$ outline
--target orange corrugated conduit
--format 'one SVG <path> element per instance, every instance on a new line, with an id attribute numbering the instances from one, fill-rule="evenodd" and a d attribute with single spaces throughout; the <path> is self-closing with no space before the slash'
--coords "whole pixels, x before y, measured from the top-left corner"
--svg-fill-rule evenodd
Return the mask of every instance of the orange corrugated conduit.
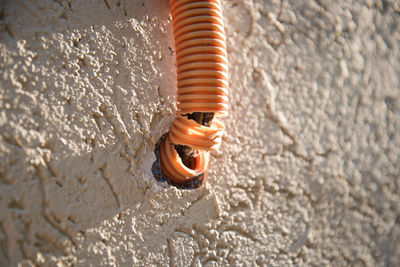
<path id="1" fill-rule="evenodd" d="M 209 160 L 209 151 L 218 147 L 221 142 L 224 126 L 219 118 L 227 115 L 228 109 L 228 73 L 226 44 L 221 5 L 220 0 L 170 0 L 170 9 L 172 17 L 175 45 L 177 69 L 178 103 L 177 117 L 174 122 L 169 133 L 161 142 L 158 148 L 162 175 L 173 185 L 191 188 L 194 184 L 201 185 L 205 180 L 205 173 L 207 169 Z"/>

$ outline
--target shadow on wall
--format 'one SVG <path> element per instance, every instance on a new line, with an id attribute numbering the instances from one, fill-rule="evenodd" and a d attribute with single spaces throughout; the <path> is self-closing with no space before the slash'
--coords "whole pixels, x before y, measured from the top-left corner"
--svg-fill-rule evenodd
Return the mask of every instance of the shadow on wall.
<path id="1" fill-rule="evenodd" d="M 144 246 L 160 250 L 168 250 L 168 244 L 158 242 L 166 239 L 178 227 L 185 232 L 185 221 L 195 207 L 203 215 L 199 220 L 205 222 L 216 215 L 213 208 L 200 211 L 205 206 L 212 207 L 214 203 L 207 188 L 188 193 L 172 188 L 156 193 L 148 188 L 156 187 L 150 171 L 154 158 L 154 146 L 160 136 L 168 130 L 174 111 L 175 74 L 172 33 L 170 26 L 168 1 L 116 1 L 110 0 L 88 1 L 4 1 L 1 5 L 1 24 L 0 41 L 1 45 L 0 120 L 0 264 L 7 264 L 26 259 L 36 264 L 55 261 L 59 258 L 73 262 L 81 256 L 92 258 L 92 263 L 101 262 L 111 244 L 124 240 L 126 247 L 115 253 L 125 253 L 130 261 L 147 256 L 140 248 Z"/>

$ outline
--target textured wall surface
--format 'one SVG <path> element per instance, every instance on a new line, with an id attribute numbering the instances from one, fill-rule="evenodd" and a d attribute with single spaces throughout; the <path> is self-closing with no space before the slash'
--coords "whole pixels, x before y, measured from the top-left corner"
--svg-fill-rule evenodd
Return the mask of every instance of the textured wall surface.
<path id="1" fill-rule="evenodd" d="M 241 266 L 309 265 L 324 266 L 400 266 L 400 3 L 396 0 L 370 1 L 285 0 L 223 1 L 230 65 L 230 116 L 225 119 L 226 131 L 221 149 L 213 153 L 207 186 L 197 190 L 183 191 L 156 182 L 150 173 L 156 141 L 168 130 L 176 108 L 174 92 L 176 87 L 172 29 L 167 0 L 1 0 L 0 8 L 0 266 L 21 265 L 130 266 Z"/>

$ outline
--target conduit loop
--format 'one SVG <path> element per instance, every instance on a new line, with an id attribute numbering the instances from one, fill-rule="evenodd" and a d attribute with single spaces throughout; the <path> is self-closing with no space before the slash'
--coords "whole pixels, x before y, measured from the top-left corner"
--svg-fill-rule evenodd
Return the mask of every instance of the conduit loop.
<path id="1" fill-rule="evenodd" d="M 197 187 L 205 182 L 205 173 L 207 169 L 209 160 L 209 151 L 217 148 L 221 142 L 224 126 L 219 118 L 226 116 L 228 111 L 228 73 L 226 44 L 221 5 L 220 0 L 170 0 L 170 8 L 174 33 L 177 69 L 177 81 L 178 109 L 177 116 L 167 136 L 163 137 L 158 147 L 160 164 L 162 174 L 170 183 L 179 187 Z"/>

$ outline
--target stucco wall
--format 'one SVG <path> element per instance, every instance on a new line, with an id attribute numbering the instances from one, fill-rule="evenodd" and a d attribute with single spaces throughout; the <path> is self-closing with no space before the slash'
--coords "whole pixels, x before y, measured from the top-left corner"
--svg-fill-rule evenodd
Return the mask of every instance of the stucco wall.
<path id="1" fill-rule="evenodd" d="M 225 119 L 226 131 L 221 149 L 213 153 L 207 186 L 200 189 L 184 191 L 158 183 L 153 179 L 150 169 L 155 158 L 153 149 L 160 136 L 168 131 L 176 109 L 174 92 L 176 87 L 172 32 L 167 0 L 2 0 L 0 7 L 0 265 L 29 265 L 128 266 L 204 266 L 267 266 L 307 265 L 400 266 L 400 260 L 400 62 L 400 5 L 398 1 L 246 0 L 222 1 L 225 18 L 230 66 L 230 116 Z"/>

